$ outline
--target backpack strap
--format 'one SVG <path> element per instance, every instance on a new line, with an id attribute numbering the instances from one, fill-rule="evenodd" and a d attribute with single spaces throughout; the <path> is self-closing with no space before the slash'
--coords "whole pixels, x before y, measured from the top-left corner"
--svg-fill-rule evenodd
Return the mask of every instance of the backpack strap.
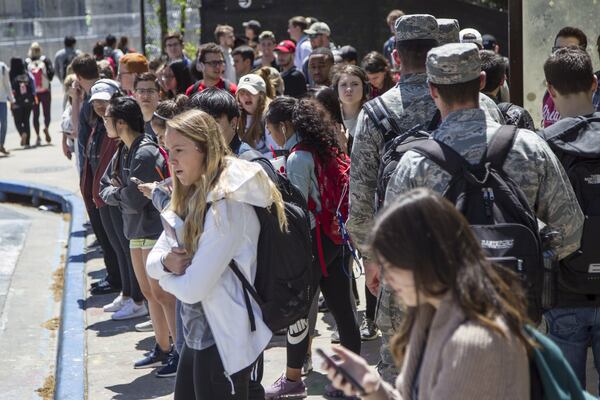
<path id="1" fill-rule="evenodd" d="M 468 163 L 462 156 L 449 146 L 441 142 L 434 139 L 430 139 L 417 142 L 411 149 L 437 164 L 443 169 L 453 176 L 457 175 L 469 167 Z"/>
<path id="2" fill-rule="evenodd" d="M 502 171 L 503 165 L 508 154 L 508 153 L 513 146 L 517 131 L 517 127 L 513 125 L 503 125 L 494 134 L 488 146 L 485 160 L 490 163 L 493 168 L 498 171 Z"/>
<path id="3" fill-rule="evenodd" d="M 363 108 L 377 129 L 381 132 L 384 137 L 384 141 L 388 142 L 390 134 L 396 135 L 400 130 L 396 120 L 392 116 L 391 112 L 379 96 L 363 105 Z"/>
<path id="4" fill-rule="evenodd" d="M 252 309 L 250 300 L 249 295 L 253 297 L 256 302 L 261 306 L 263 302 L 256 290 L 241 271 L 233 259 L 229 262 L 229 266 L 232 271 L 240 281 L 242 285 L 244 297 L 245 304 L 250 322 L 251 328 L 251 332 L 256 331 L 256 321 L 254 313 Z M 205 220 L 208 212 L 212 204 L 213 203 L 208 202 L 206 206 L 204 213 Z"/>
<path id="5" fill-rule="evenodd" d="M 242 284 L 244 295 L 244 299 L 251 326 L 251 332 L 256 331 L 256 322 L 254 313 L 252 309 L 250 300 L 249 293 L 259 305 L 263 303 L 259 296 L 256 290 L 240 270 L 233 259 L 229 264 L 229 266 L 232 271 L 240 281 Z"/>

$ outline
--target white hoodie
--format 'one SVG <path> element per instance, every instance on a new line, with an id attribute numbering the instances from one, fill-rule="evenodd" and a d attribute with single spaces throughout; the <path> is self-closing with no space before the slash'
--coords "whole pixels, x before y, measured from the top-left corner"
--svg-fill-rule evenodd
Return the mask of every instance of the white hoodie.
<path id="1" fill-rule="evenodd" d="M 189 304 L 201 303 L 226 373 L 231 375 L 251 365 L 266 347 L 273 334 L 262 320 L 261 308 L 252 300 L 252 305 L 256 319 L 256 331 L 251 331 L 241 283 L 228 266 L 232 258 L 250 282 L 254 282 L 256 271 L 257 244 L 261 225 L 252 206 L 269 207 L 273 201 L 268 184 L 268 178 L 259 164 L 228 157 L 225 168 L 213 190 L 207 196 L 207 202 L 213 203 L 204 222 L 204 230 L 190 265 L 182 276 L 164 271 L 160 258 L 171 249 L 163 232 L 147 259 L 147 272 L 153 278 L 159 280 L 160 286 L 183 302 Z M 185 338 L 188 343 L 196 338 Z"/>

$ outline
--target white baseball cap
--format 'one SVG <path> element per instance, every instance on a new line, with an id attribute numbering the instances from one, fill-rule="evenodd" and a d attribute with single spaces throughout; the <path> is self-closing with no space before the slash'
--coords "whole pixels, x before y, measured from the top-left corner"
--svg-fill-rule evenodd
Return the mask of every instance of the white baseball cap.
<path id="1" fill-rule="evenodd" d="M 118 82 L 110 79 L 100 79 L 94 83 L 91 89 L 91 96 L 89 102 L 91 102 L 94 100 L 100 100 L 109 101 L 116 92 L 120 90 L 120 86 Z"/>
<path id="2" fill-rule="evenodd" d="M 256 95 L 260 92 L 266 93 L 266 85 L 263 79 L 259 75 L 251 73 L 244 76 L 239 81 L 237 89 L 238 91 L 243 89 L 249 91 L 252 95 Z"/>
<path id="3" fill-rule="evenodd" d="M 478 30 L 471 28 L 465 28 L 459 32 L 460 43 L 475 43 L 481 50 L 483 47 L 483 41 L 482 36 Z"/>

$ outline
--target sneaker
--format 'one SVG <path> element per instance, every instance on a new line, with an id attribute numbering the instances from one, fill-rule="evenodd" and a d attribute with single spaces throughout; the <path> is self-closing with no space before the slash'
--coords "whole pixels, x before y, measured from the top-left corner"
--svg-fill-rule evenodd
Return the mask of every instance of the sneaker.
<path id="1" fill-rule="evenodd" d="M 324 313 L 329 311 L 328 307 L 324 298 L 321 294 L 318 301 L 318 312 Z"/>
<path id="2" fill-rule="evenodd" d="M 379 331 L 373 320 L 369 318 L 364 317 L 360 327 L 361 340 L 367 341 L 376 339 L 379 335 Z"/>
<path id="3" fill-rule="evenodd" d="M 308 353 L 305 357 L 301 371 L 301 376 L 306 376 L 312 372 L 313 370 L 312 356 Z"/>
<path id="4" fill-rule="evenodd" d="M 134 369 L 152 368 L 157 367 L 166 366 L 169 360 L 169 356 L 170 352 L 166 352 L 161 350 L 158 344 L 156 344 L 154 350 L 148 355 L 144 358 L 134 364 Z"/>
<path id="5" fill-rule="evenodd" d="M 281 377 L 270 386 L 265 389 L 265 400 L 290 399 L 302 399 L 307 397 L 307 392 L 305 384 L 302 380 L 295 382 L 289 381 L 286 377 L 284 372 Z"/>
<path id="6" fill-rule="evenodd" d="M 113 314 L 112 317 L 113 320 L 124 320 L 131 319 L 148 315 L 148 310 L 146 306 L 143 302 L 139 305 L 134 302 L 133 299 L 128 299 L 121 309 Z"/>
<path id="7" fill-rule="evenodd" d="M 343 391 L 337 389 L 331 384 L 327 384 L 325 387 L 325 391 L 324 396 L 327 398 L 332 398 L 350 400 L 361 400 L 357 397 L 353 396 L 346 396 L 343 392 Z"/>
<path id="8" fill-rule="evenodd" d="M 118 287 L 111 284 L 106 280 L 103 280 L 90 290 L 91 295 L 99 295 L 112 293 L 119 292 L 121 291 L 121 287 Z"/>
<path id="9" fill-rule="evenodd" d="M 103 311 L 106 312 L 115 312 L 120 310 L 126 303 L 128 299 L 124 299 L 122 295 L 119 295 L 110 303 L 103 306 Z"/>
<path id="10" fill-rule="evenodd" d="M 175 349 L 173 349 L 170 354 L 167 364 L 156 372 L 156 377 L 161 378 L 172 377 L 176 376 L 179 359 L 179 355 Z"/>
<path id="11" fill-rule="evenodd" d="M 135 330 L 138 332 L 152 332 L 154 331 L 151 319 L 147 321 L 141 322 L 135 325 Z"/>
<path id="12" fill-rule="evenodd" d="M 339 344 L 340 342 L 339 332 L 337 328 L 336 326 L 336 328 L 332 333 L 330 339 L 331 343 L 334 344 Z"/>

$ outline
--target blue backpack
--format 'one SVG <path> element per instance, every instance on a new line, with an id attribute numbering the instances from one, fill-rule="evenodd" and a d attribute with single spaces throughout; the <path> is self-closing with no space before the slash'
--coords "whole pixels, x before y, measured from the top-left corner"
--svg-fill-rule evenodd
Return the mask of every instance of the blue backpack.
<path id="1" fill-rule="evenodd" d="M 525 326 L 525 334 L 538 343 L 539 347 L 533 349 L 530 356 L 531 400 L 595 400 L 596 398 L 584 390 L 574 372 L 558 346 L 550 339 L 531 326 Z"/>

